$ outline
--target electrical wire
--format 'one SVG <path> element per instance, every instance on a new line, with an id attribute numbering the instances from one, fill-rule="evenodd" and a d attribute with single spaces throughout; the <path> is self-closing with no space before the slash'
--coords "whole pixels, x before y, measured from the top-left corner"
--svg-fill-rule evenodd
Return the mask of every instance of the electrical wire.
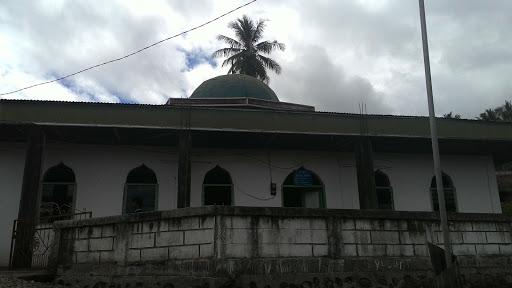
<path id="1" fill-rule="evenodd" d="M 221 155 L 211 155 L 193 154 L 192 156 L 201 158 L 204 157 L 216 157 L 220 158 L 239 157 L 245 157 L 257 161 L 261 163 L 270 166 L 268 167 L 284 170 L 288 170 L 298 168 L 302 166 L 306 163 L 313 160 L 323 159 L 332 157 L 332 155 L 326 155 L 307 159 L 295 165 L 287 167 L 278 166 L 270 163 L 270 157 L 268 162 L 246 154 L 248 153 L 246 152 L 243 153 L 237 153 Z M 349 140 L 345 140 L 336 147 L 333 152 L 340 152 L 342 148 L 355 142 L 351 139 L 347 139 Z"/>
<path id="2" fill-rule="evenodd" d="M 246 192 L 238 186 L 236 184 L 232 183 L 232 185 L 236 188 L 243 194 L 250 197 L 255 199 L 264 201 L 269 200 L 275 199 L 276 195 L 274 195 L 270 197 L 264 198 L 255 196 Z"/>
<path id="3" fill-rule="evenodd" d="M 289 167 L 282 167 L 271 164 L 270 151 L 267 155 L 268 159 L 268 162 L 248 155 L 244 153 L 231 154 L 225 155 L 214 155 L 217 157 L 223 157 L 227 158 L 228 157 L 239 156 L 249 158 L 255 160 L 264 164 L 268 165 L 270 180 L 271 184 L 273 182 L 272 178 L 271 167 L 279 169 L 288 170 L 300 167 L 304 164 L 310 161 L 320 159 L 329 158 L 333 156 L 322 156 L 308 159 L 303 161 L 297 165 Z M 266 201 L 275 199 L 277 195 L 273 195 L 269 197 L 259 197 L 251 194 L 247 192 L 239 186 L 233 182 L 232 185 L 239 191 L 243 194 L 249 197 L 259 200 Z M 354 140 L 348 139 L 338 144 L 334 152 L 338 152 L 344 147 L 350 144 L 354 144 Z M 200 157 L 205 155 L 201 155 L 197 154 L 199 155 L 194 155 Z"/>
<path id="4" fill-rule="evenodd" d="M 288 170 L 300 167 L 304 164 L 310 161 L 315 160 L 326 158 L 330 158 L 332 156 L 321 156 L 308 159 L 301 162 L 300 163 L 293 166 L 287 167 L 283 167 L 271 164 L 271 163 L 258 159 L 258 158 L 247 155 L 239 155 L 241 156 L 255 160 L 264 164 L 266 164 L 270 167 L 276 168 L 277 169 Z"/>
<path id="5" fill-rule="evenodd" d="M 298 168 L 302 166 L 306 163 L 313 160 L 323 159 L 332 157 L 332 155 L 321 156 L 317 157 L 310 158 L 303 161 L 298 164 L 288 167 L 283 167 L 271 164 L 270 161 L 270 155 L 268 162 L 265 162 L 265 161 L 252 156 L 250 156 L 246 154 L 238 154 L 237 156 L 240 156 L 252 159 L 267 165 L 270 167 L 278 169 L 287 170 Z M 340 143 L 333 152 L 340 152 L 342 148 L 343 148 L 348 145 L 353 143 L 354 141 L 350 139 L 344 141 L 344 143 Z M 234 154 L 230 155 L 226 155 L 229 156 L 235 156 Z"/>
<path id="6" fill-rule="evenodd" d="M 268 156 L 267 160 L 268 158 L 269 174 L 270 181 L 272 184 L 273 180 L 272 175 L 271 162 L 270 151 L 267 151 L 267 156 Z"/>
<path id="7" fill-rule="evenodd" d="M 0 96 L 16 93 L 25 90 L 39 86 L 59 81 L 92 69 L 115 62 L 119 61 L 132 56 L 152 47 L 174 38 L 185 34 L 192 31 L 200 28 L 218 20 L 236 11 L 257 1 L 258 0 L 253 0 L 249 2 L 236 8 L 200 25 L 187 30 L 177 34 L 164 39 L 131 53 L 121 57 L 114 59 L 92 66 L 56 79 L 43 82 L 12 91 L 3 93 L 0 93 Z"/>

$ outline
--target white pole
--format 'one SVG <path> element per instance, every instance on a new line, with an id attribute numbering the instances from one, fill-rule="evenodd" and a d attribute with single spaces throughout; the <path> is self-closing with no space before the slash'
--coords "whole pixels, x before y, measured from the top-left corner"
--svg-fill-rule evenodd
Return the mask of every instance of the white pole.
<path id="1" fill-rule="evenodd" d="M 441 168 L 437 133 L 437 129 L 434 108 L 431 77 L 429 56 L 427 34 L 424 4 L 424 0 L 419 0 L 421 26 L 423 49 L 424 62 L 427 92 L 430 124 L 431 138 L 433 153 L 435 173 L 441 223 L 441 227 L 443 236 L 446 265 L 447 269 L 452 266 L 452 258 L 451 246 L 449 238 L 449 230 L 446 212 Z"/>

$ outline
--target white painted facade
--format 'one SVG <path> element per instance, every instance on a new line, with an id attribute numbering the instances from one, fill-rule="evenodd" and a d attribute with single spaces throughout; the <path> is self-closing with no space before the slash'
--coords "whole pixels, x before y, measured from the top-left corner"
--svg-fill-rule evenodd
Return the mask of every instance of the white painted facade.
<path id="1" fill-rule="evenodd" d="M 441 165 L 443 172 L 449 175 L 456 189 L 458 212 L 465 213 L 502 213 L 493 161 L 492 156 L 467 156 L 441 155 Z M 375 154 L 374 159 L 374 168 L 382 170 L 388 175 L 393 189 L 395 210 L 402 211 L 431 211 L 430 186 L 434 172 L 433 161 L 430 155 L 424 154 L 419 155 L 391 154 Z"/>
<path id="2" fill-rule="evenodd" d="M 22 186 L 23 173 L 25 161 L 26 145 L 22 144 L 10 144 L 0 143 L 0 267 L 5 266 L 8 264 L 11 241 L 13 221 L 17 218 Z"/>
<path id="3" fill-rule="evenodd" d="M 230 173 L 234 186 L 234 206 L 257 206 L 282 207 L 281 186 L 286 177 L 296 169 L 303 167 L 312 171 L 319 176 L 325 186 L 326 207 L 334 209 L 359 209 L 355 156 L 350 153 L 300 151 L 268 151 L 221 149 L 192 149 L 192 162 L 191 206 L 202 206 L 202 185 L 205 174 L 217 165 Z M 158 191 L 158 210 L 176 209 L 177 195 L 177 151 L 175 147 L 150 147 L 56 144 L 48 143 L 45 148 L 42 176 L 50 168 L 62 162 L 74 171 L 77 185 L 75 209 L 93 211 L 93 217 L 97 217 L 121 214 L 125 182 L 128 174 L 132 169 L 144 164 L 155 172 L 159 186 Z M 450 176 L 455 186 L 459 212 L 478 213 L 501 213 L 501 209 L 492 156 L 457 156 L 443 155 L 441 159 L 443 171 Z M 434 173 L 432 159 L 428 154 L 381 154 L 375 153 L 375 168 L 387 174 L 393 188 L 395 210 L 406 211 L 431 211 L 430 183 Z M 0 266 L 7 266 L 13 220 L 17 217 L 20 197 L 26 149 L 26 144 L 0 143 L 0 224 Z M 272 196 L 270 190 L 270 182 L 277 183 L 277 194 Z"/>

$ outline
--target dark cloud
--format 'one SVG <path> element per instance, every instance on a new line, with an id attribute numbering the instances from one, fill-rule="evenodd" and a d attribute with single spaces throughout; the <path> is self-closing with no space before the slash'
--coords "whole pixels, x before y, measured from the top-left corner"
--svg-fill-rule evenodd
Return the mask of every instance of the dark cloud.
<path id="1" fill-rule="evenodd" d="M 35 88 L 11 96 L 21 98 L 164 103 L 166 98 L 185 96 L 203 81 L 228 71 L 207 57 L 223 45 L 214 38 L 218 34 L 231 35 L 226 23 L 245 13 L 254 18 L 269 19 L 265 39 L 277 39 L 287 45 L 287 51 L 272 54 L 284 68 L 281 75 L 271 74 L 270 85 L 282 100 L 313 105 L 319 110 L 357 112 L 359 103 L 366 102 L 369 113 L 387 113 L 413 115 L 427 115 L 426 96 L 420 32 L 418 2 L 397 0 L 323 1 L 290 0 L 284 1 L 260 1 L 207 26 L 152 48 L 127 59 L 80 74 L 60 84 L 52 84 L 45 88 Z M 154 1 L 150 2 L 92 1 L 68 1 L 37 2 L 33 1 L 5 1 L 0 3 L 0 92 L 11 90 L 71 73 L 98 63 L 125 55 L 150 44 L 205 22 L 244 3 L 237 1 Z M 451 111 L 471 119 L 486 109 L 503 104 L 505 100 L 511 98 L 512 40 L 512 1 L 504 0 L 487 1 L 475 0 L 430 0 L 426 5 L 434 96 L 438 115 Z"/>
<path id="2" fill-rule="evenodd" d="M 300 10 L 300 23 L 305 26 L 302 40 L 309 38 L 326 48 L 331 60 L 337 59 L 338 66 L 343 66 L 345 73 L 355 73 L 385 94 L 386 102 L 394 114 L 423 115 L 427 113 L 423 60 L 419 24 L 419 7 L 417 1 L 383 1 L 365 6 L 357 1 L 318 2 L 296 1 L 296 9 Z M 509 81 L 505 75 L 511 75 L 512 41 L 512 19 L 508 14 L 512 7 L 512 1 L 447 1 L 433 0 L 426 3 L 427 19 L 436 111 L 444 113 L 452 110 L 468 118 L 472 118 L 482 111 L 482 107 L 497 105 L 510 97 L 508 93 Z M 348 53 L 355 59 L 345 63 L 346 57 L 339 61 L 339 56 Z M 322 102 L 316 100 L 317 106 L 322 106 Z"/>
<path id="3" fill-rule="evenodd" d="M 322 1 L 318 2 L 308 1 L 301 1 L 297 9 L 301 10 L 301 22 L 307 29 L 308 34 L 315 38 L 320 38 L 325 41 L 324 45 L 328 47 L 334 45 L 339 49 L 351 49 L 363 55 L 402 55 L 412 53 L 411 49 L 418 45 L 416 40 L 421 39 L 417 29 L 420 24 L 410 20 L 413 13 L 419 13 L 414 1 L 400 1 L 400 4 L 395 1 L 381 1 L 384 5 L 377 9 L 369 9 L 365 6 L 360 5 L 357 1 L 338 1 L 332 2 Z"/>
<path id="4" fill-rule="evenodd" d="M 24 53 L 19 67 L 29 73 L 44 78 L 49 74 L 63 76 L 102 62 L 121 57 L 162 39 L 165 32 L 165 22 L 162 16 L 135 15 L 128 9 L 113 2 L 79 2 L 73 1 L 65 2 L 59 7 L 46 7 L 40 2 L 18 2 L 7 7 L 7 16 L 4 20 L 10 28 L 10 37 L 16 41 L 15 47 Z M 78 87 L 83 83 L 93 83 L 104 88 L 108 93 L 122 95 L 127 98 L 121 100 L 130 102 L 163 103 L 169 94 L 179 91 L 183 80 L 180 70 L 186 66 L 184 53 L 177 50 L 176 42 L 169 45 L 162 45 L 123 60 L 85 72 L 69 80 L 74 83 L 75 91 L 89 87 Z"/>
<path id="5" fill-rule="evenodd" d="M 359 104 L 365 103 L 369 113 L 390 113 L 391 109 L 384 102 L 383 95 L 376 92 L 369 81 L 361 77 L 354 77 L 350 78 L 345 75 L 343 67 L 334 65 L 330 60 L 324 48 L 319 46 L 306 46 L 301 48 L 300 52 L 293 61 L 282 63 L 284 73 L 279 76 L 273 76 L 275 80 L 271 80 L 270 85 L 275 91 L 282 101 L 293 102 L 316 106 L 317 111 L 329 111 L 359 113 Z"/>

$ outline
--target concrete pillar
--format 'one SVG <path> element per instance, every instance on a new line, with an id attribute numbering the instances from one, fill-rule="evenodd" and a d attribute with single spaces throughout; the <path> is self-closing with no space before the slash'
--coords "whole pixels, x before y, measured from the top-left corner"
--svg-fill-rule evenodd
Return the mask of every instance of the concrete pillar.
<path id="1" fill-rule="evenodd" d="M 179 135 L 178 152 L 178 191 L 177 208 L 191 207 L 190 206 L 191 176 L 191 136 L 189 130 L 182 130 Z"/>
<path id="2" fill-rule="evenodd" d="M 488 183 L 489 197 L 491 204 L 492 213 L 501 214 L 502 212 L 499 192 L 496 175 L 495 167 L 492 153 L 488 153 L 488 162 L 487 173 Z"/>
<path id="3" fill-rule="evenodd" d="M 373 152 L 370 138 L 366 136 L 360 136 L 355 145 L 356 163 L 359 195 L 360 209 L 378 209 L 374 173 L 374 163 Z"/>
<path id="4" fill-rule="evenodd" d="M 32 256 L 31 244 L 34 239 L 35 220 L 29 220 L 37 217 L 38 209 L 37 205 L 39 197 L 39 186 L 43 161 L 43 156 L 45 141 L 45 135 L 41 127 L 35 125 L 28 128 L 27 132 L 28 140 L 28 145 L 25 162 L 20 202 L 19 207 L 18 219 L 23 221 L 18 222 L 17 231 L 17 236 L 14 248 L 14 256 L 11 265 L 15 267 L 20 267 L 27 268 L 31 266 Z"/>

